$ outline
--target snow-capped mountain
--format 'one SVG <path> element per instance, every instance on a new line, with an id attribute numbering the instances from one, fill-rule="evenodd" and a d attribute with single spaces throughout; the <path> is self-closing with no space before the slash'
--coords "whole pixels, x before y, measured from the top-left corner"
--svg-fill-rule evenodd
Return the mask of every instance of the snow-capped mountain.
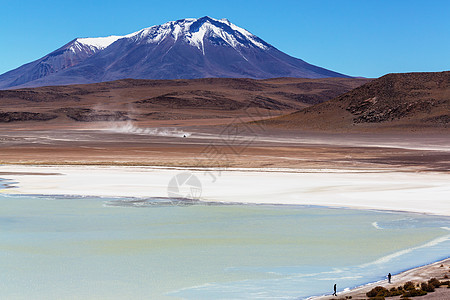
<path id="1" fill-rule="evenodd" d="M 309 64 L 304 61 L 285 54 L 256 36 L 224 19 L 219 20 L 207 17 L 196 19 L 184 19 L 146 28 L 124 36 L 113 36 L 97 38 L 78 38 L 42 58 L 0 75 L 0 88 L 25 87 L 99 82 L 126 78 L 145 79 L 185 79 L 211 77 L 255 78 L 292 77 L 318 78 L 327 77 L 348 77 L 348 76 Z"/>

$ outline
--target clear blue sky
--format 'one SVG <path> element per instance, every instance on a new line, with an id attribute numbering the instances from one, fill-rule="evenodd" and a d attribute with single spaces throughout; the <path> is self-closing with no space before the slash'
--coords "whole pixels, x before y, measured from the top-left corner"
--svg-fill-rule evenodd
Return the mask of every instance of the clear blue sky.
<path id="1" fill-rule="evenodd" d="M 0 0 L 0 74 L 41 57 L 77 37 L 95 37 L 113 35 L 124 35 L 146 27 L 188 17 L 201 17 L 206 15 L 216 18 L 227 18 L 235 24 L 248 30 L 282 51 L 313 64 L 353 76 L 376 77 L 393 72 L 434 71 L 450 70 L 450 0 L 417 1 L 413 0 L 376 0 L 330 1 L 312 0 L 308 1 L 292 0 L 229 0 L 215 1 L 177 0 L 159 1 L 111 0 L 107 1 L 85 0 L 70 1 L 28 0 L 16 1 Z"/>

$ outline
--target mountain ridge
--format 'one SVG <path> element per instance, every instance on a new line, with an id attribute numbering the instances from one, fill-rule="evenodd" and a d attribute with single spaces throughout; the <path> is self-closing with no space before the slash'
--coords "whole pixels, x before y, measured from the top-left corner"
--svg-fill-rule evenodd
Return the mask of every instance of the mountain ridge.
<path id="1" fill-rule="evenodd" d="M 128 79 L 90 84 L 28 88 L 4 90 L 0 91 L 0 123 L 14 123 L 24 121 L 41 126 L 62 126 L 76 122 L 121 121 L 128 119 L 143 126 L 153 126 L 160 122 L 179 122 L 194 124 L 209 122 L 230 122 L 230 118 L 241 117 L 247 118 L 249 111 L 261 117 L 284 114 L 295 111 L 301 108 L 333 98 L 365 83 L 369 79 L 339 78 L 305 79 L 301 78 L 281 78 L 261 80 L 230 78 L 201 78 L 203 79 L 173 80 L 146 80 Z"/>

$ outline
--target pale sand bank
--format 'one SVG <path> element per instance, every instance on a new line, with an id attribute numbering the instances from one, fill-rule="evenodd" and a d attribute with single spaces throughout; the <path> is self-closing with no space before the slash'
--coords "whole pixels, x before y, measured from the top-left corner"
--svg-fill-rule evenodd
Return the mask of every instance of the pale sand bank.
<path id="1" fill-rule="evenodd" d="M 429 172 L 425 173 L 386 171 L 378 172 L 360 172 L 341 170 L 263 170 L 245 169 L 220 171 L 192 170 L 178 168 L 83 166 L 41 166 L 1 165 L 0 170 L 0 177 L 16 182 L 13 189 L 3 189 L 1 193 L 16 194 L 29 194 L 131 197 L 167 197 L 167 189 L 169 181 L 178 174 L 184 172 L 192 172 L 200 181 L 203 188 L 200 200 L 237 203 L 308 205 L 415 212 L 450 216 L 450 174 Z M 190 189 L 183 189 L 184 193 L 188 193 Z"/>

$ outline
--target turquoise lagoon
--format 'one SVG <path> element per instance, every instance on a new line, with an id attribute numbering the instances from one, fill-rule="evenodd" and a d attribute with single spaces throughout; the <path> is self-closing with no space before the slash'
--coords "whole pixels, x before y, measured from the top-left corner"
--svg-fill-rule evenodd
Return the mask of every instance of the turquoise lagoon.
<path id="1" fill-rule="evenodd" d="M 164 199 L 118 199 L 42 196 L 14 196 L 0 195 L 0 299 L 302 299 L 309 296 L 330 293 L 335 282 L 340 290 L 383 279 L 388 272 L 395 274 L 401 271 L 448 257 L 450 246 L 450 218 L 402 213 L 296 206 L 185 204 Z"/>

